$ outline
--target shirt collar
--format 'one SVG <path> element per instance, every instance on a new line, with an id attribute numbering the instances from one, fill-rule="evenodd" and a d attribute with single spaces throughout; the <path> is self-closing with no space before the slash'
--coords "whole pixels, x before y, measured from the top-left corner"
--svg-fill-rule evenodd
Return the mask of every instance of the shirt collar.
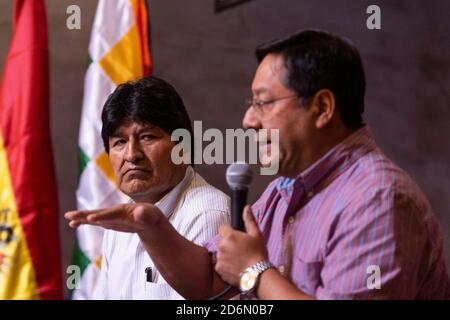
<path id="1" fill-rule="evenodd" d="M 293 191 L 301 188 L 305 193 L 309 193 L 321 183 L 325 178 L 334 173 L 336 176 L 359 158 L 376 147 L 370 128 L 366 125 L 353 133 L 331 149 L 323 156 L 313 164 L 301 173 L 295 178 L 281 177 L 276 186 L 278 191 L 286 196 L 290 197 Z"/>
<path id="2" fill-rule="evenodd" d="M 157 202 L 155 204 L 162 212 L 166 217 L 168 219 L 169 219 L 178 203 L 181 195 L 183 192 L 191 182 L 194 176 L 194 171 L 192 167 L 188 166 L 186 170 L 184 178 L 171 190 L 161 199 Z"/>
<path id="3" fill-rule="evenodd" d="M 173 213 L 175 208 L 180 200 L 180 197 L 183 192 L 189 185 L 191 183 L 195 173 L 192 167 L 188 166 L 186 170 L 184 178 L 171 190 L 161 199 L 153 205 L 158 207 L 167 219 L 169 219 Z M 134 203 L 133 199 L 130 199 L 129 203 Z"/>

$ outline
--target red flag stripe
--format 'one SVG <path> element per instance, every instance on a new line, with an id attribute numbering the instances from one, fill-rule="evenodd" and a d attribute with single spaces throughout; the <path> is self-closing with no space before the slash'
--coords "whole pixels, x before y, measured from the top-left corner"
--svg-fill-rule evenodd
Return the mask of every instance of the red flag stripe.
<path id="1" fill-rule="evenodd" d="M 58 199 L 50 135 L 49 114 L 49 84 L 47 24 L 44 0 L 15 0 L 14 31 L 9 53 L 6 61 L 0 96 L 0 126 L 4 141 L 13 188 L 20 219 L 32 260 L 41 299 L 62 299 L 62 280 L 58 220 Z"/>

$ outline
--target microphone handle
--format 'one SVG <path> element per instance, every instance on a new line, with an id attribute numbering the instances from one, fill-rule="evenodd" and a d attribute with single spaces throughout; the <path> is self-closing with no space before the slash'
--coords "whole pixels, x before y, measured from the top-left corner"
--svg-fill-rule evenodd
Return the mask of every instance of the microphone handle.
<path id="1" fill-rule="evenodd" d="M 247 203 L 247 197 L 248 191 L 247 187 L 242 189 L 231 189 L 231 223 L 232 227 L 236 230 L 245 231 L 245 226 L 243 220 L 243 212 L 244 208 Z"/>

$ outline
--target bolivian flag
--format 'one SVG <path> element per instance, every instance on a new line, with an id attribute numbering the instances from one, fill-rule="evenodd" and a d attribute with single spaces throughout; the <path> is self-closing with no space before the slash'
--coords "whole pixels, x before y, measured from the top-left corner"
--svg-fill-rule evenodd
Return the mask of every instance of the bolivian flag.
<path id="1" fill-rule="evenodd" d="M 148 8 L 145 0 L 99 0 L 92 29 L 89 47 L 88 65 L 84 85 L 84 94 L 79 136 L 79 167 L 80 175 L 77 193 L 77 209 L 86 210 L 108 207 L 129 200 L 118 189 L 115 183 L 115 178 L 101 139 L 101 111 L 106 100 L 118 84 L 151 74 L 151 59 L 149 49 L 149 37 Z M 74 252 L 74 263 L 79 266 L 82 274 L 78 287 L 72 293 L 72 299 L 91 299 L 95 290 L 101 264 L 101 253 L 103 229 L 88 225 L 83 225 L 77 228 L 77 240 Z"/>
<path id="2" fill-rule="evenodd" d="M 0 91 L 0 299 L 62 299 L 62 279 L 58 223 L 58 202 L 50 135 L 49 116 L 49 83 L 47 25 L 44 0 L 16 0 L 14 8 L 13 35 L 6 61 Z"/>

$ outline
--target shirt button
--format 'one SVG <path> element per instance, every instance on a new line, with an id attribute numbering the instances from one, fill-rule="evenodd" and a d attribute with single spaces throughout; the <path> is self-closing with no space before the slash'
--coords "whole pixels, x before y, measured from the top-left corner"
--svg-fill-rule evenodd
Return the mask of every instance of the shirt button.
<path id="1" fill-rule="evenodd" d="M 288 220 L 289 225 L 290 224 L 293 224 L 295 220 L 296 219 L 292 216 L 290 216 Z"/>
<path id="2" fill-rule="evenodd" d="M 281 267 L 280 265 L 278 269 L 281 274 L 284 274 L 285 270 L 285 269 L 284 265 L 281 265 Z"/>
<path id="3" fill-rule="evenodd" d="M 307 196 L 310 200 L 314 195 L 314 194 L 311 190 L 310 192 L 308 192 Z"/>

